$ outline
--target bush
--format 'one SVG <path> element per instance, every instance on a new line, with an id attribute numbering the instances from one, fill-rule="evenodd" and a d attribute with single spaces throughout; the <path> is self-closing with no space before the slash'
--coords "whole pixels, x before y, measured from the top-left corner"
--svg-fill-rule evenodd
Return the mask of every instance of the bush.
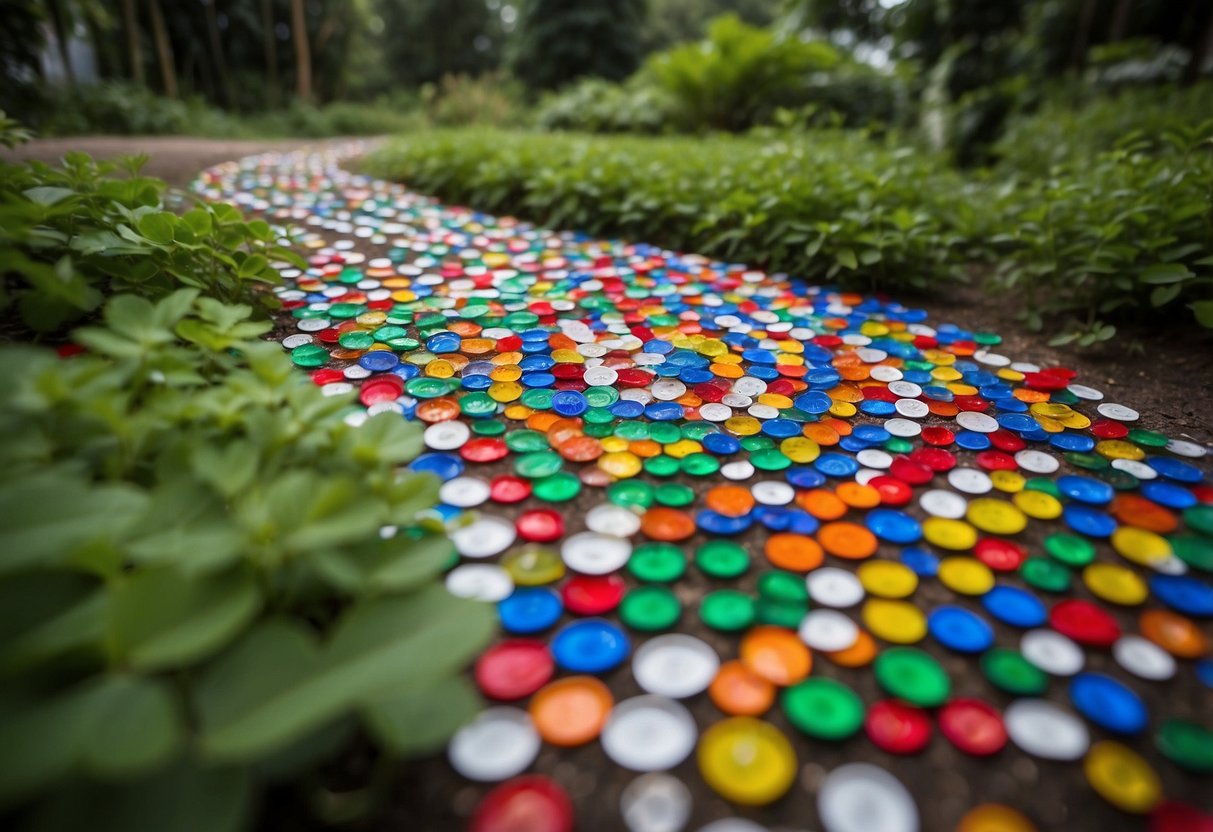
<path id="1" fill-rule="evenodd" d="M 0 811 L 42 829 L 233 831 L 248 826 L 262 785 L 300 777 L 347 748 L 360 725 L 391 755 L 434 751 L 477 706 L 474 690 L 460 672 L 493 628 L 491 606 L 451 598 L 437 578 L 455 554 L 447 536 L 425 530 L 418 513 L 436 501 L 437 480 L 399 469 L 423 447 L 419 427 L 389 413 L 361 421 L 348 396 L 329 397 L 291 366 L 280 345 L 258 339 L 272 326 L 253 304 L 228 302 L 271 265 L 256 221 L 246 222 L 227 206 L 197 208 L 180 218 L 163 211 L 163 184 L 140 178 L 112 187 L 86 159 L 74 156 L 67 171 L 0 166 L 5 215 L 6 279 L 18 273 L 35 309 L 63 299 L 29 264 L 55 264 L 56 274 L 78 275 L 99 314 L 62 349 L 5 346 L 0 358 L 0 613 Z M 129 250 L 106 262 L 104 250 L 77 247 L 73 225 Z"/>
<path id="2" fill-rule="evenodd" d="M 436 85 L 426 85 L 422 92 L 426 115 L 433 124 L 444 126 L 480 125 L 507 126 L 519 124 L 524 118 L 521 87 L 502 73 L 491 73 L 476 77 L 464 75 L 447 75 Z"/>
<path id="3" fill-rule="evenodd" d="M 1111 337 L 1116 329 L 1105 322 L 1106 317 L 1148 319 L 1151 310 L 1174 317 L 1185 303 L 1203 326 L 1213 327 L 1213 136 L 1213 122 L 1201 131 L 1191 127 L 1055 166 L 1046 177 L 1026 177 L 989 188 L 984 228 L 976 230 L 996 264 L 996 283 L 1024 300 L 1026 318 L 1034 328 L 1041 328 L 1045 316 L 1064 314 L 1077 316 L 1053 343 L 1076 341 L 1085 346 Z"/>
<path id="4" fill-rule="evenodd" d="M 382 101 L 373 103 L 337 102 L 318 107 L 294 101 L 287 109 L 240 118 L 236 133 L 247 137 L 322 138 L 341 136 L 374 136 L 413 131 L 424 126 L 425 119 L 415 104 Z"/>
<path id="5" fill-rule="evenodd" d="M 584 79 L 544 98 L 536 109 L 535 122 L 544 130 L 566 130 L 599 133 L 611 133 L 622 132 L 644 134 L 662 133 L 673 128 L 676 103 L 673 98 L 640 76 L 635 77 L 622 85 L 595 78 Z"/>
<path id="6" fill-rule="evenodd" d="M 776 133 L 750 137 L 614 138 L 479 131 L 449 131 L 424 134 L 375 152 L 364 164 L 369 172 L 408 182 L 411 187 L 487 211 L 519 213 L 546 224 L 621 236 L 793 273 L 798 276 L 864 287 L 924 286 L 951 275 L 958 240 L 950 229 L 957 194 L 965 184 L 930 156 L 868 139 L 863 132 L 822 130 L 806 136 Z"/>
<path id="7" fill-rule="evenodd" d="M 233 126 L 227 116 L 198 99 L 174 100 L 158 95 L 146 87 L 123 81 L 108 81 L 93 85 L 80 85 L 73 87 L 44 87 L 39 91 L 38 100 L 32 111 L 17 114 L 40 134 L 60 136 L 91 134 L 136 135 L 159 135 L 191 133 L 222 135 Z"/>
<path id="8" fill-rule="evenodd" d="M 804 104 L 812 74 L 826 72 L 838 66 L 843 59 L 832 46 L 822 42 L 805 42 L 793 37 L 778 36 L 773 31 L 747 25 L 733 14 L 712 21 L 705 41 L 679 46 L 649 57 L 642 71 L 650 75 L 656 85 L 668 93 L 677 103 L 677 113 L 685 127 L 737 130 L 767 121 L 776 108 Z"/>
<path id="9" fill-rule="evenodd" d="M 993 149 L 1004 171 L 1044 175 L 1056 164 L 1080 164 L 1101 152 L 1113 150 L 1122 142 L 1154 152 L 1170 152 L 1173 137 L 1180 136 L 1185 144 L 1195 137 L 1213 134 L 1213 82 L 1205 82 L 1188 87 L 1168 86 L 1127 88 L 1117 93 L 1092 97 L 1085 87 L 1062 86 L 1050 90 L 1037 110 L 1011 119 L 1004 134 Z"/>
<path id="10" fill-rule="evenodd" d="M 815 281 L 835 281 L 851 289 L 932 288 L 982 262 L 991 266 L 996 285 L 1013 292 L 1033 327 L 1072 315 L 1060 338 L 1088 344 L 1112 336 L 1108 318 L 1173 319 L 1187 305 L 1202 325 L 1213 326 L 1213 202 L 1213 146 L 1196 127 L 1153 154 L 1146 145 L 1128 147 L 1062 166 L 1047 178 L 1013 176 L 999 170 L 962 176 L 938 156 L 863 132 L 832 129 L 788 132 L 768 129 L 745 137 L 672 138 L 600 137 L 471 131 L 426 134 L 379 150 L 364 163 L 369 172 L 405 181 L 414 188 L 488 211 L 522 214 L 541 223 L 630 238 L 759 266 Z"/>

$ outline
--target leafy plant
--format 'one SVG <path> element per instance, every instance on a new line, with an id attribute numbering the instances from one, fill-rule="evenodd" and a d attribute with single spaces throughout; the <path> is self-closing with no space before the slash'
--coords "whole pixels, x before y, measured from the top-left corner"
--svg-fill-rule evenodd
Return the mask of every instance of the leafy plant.
<path id="1" fill-rule="evenodd" d="M 488 637 L 495 619 L 489 606 L 450 597 L 438 577 L 455 555 L 448 537 L 424 519 L 438 492 L 434 478 L 401 467 L 423 447 L 419 427 L 389 413 L 365 419 L 346 396 L 326 396 L 290 363 L 278 344 L 259 340 L 272 326 L 253 305 L 228 302 L 231 287 L 212 274 L 213 257 L 184 253 L 183 228 L 210 235 L 230 254 L 279 236 L 240 219 L 233 208 L 218 207 L 152 228 L 151 250 L 125 255 L 134 270 L 147 260 L 172 263 L 156 276 L 134 282 L 87 280 L 99 267 L 85 256 L 80 269 L 101 313 L 60 350 L 18 345 L 0 348 L 0 584 L 0 812 L 40 829 L 238 830 L 249 825 L 263 784 L 293 780 L 341 751 L 360 728 L 383 748 L 382 760 L 432 751 L 477 707 L 476 695 L 460 671 Z M 42 261 L 76 263 L 71 236 L 46 233 L 39 201 L 7 202 L 24 207 L 25 241 L 37 240 Z M 58 227 L 92 226 L 97 196 L 49 200 Z M 97 170 L 78 158 L 63 173 L 31 166 L 14 192 L 64 187 L 60 178 Z M 138 179 L 140 207 L 162 198 L 163 184 Z M 194 227 L 202 215 L 218 223 L 208 231 Z M 24 297 L 47 293 L 33 280 Z M 94 192 L 120 186 L 92 179 Z M 286 253 L 267 252 L 265 270 Z"/>
<path id="2" fill-rule="evenodd" d="M 676 103 L 667 93 L 649 82 L 641 74 L 620 85 L 598 78 L 586 78 L 544 98 L 536 109 L 535 122 L 545 130 L 571 130 L 598 133 L 661 133 L 673 128 Z"/>
<path id="3" fill-rule="evenodd" d="M 872 140 L 862 132 L 820 130 L 806 136 L 773 131 L 751 137 L 661 138 L 561 136 L 485 131 L 434 132 L 389 146 L 365 160 L 368 172 L 408 181 L 412 187 L 488 211 L 519 213 L 546 224 L 626 237 L 731 260 L 746 262 L 816 280 L 832 280 L 860 288 L 924 287 L 954 275 L 961 238 L 952 231 L 965 183 L 932 156 Z"/>
<path id="4" fill-rule="evenodd" d="M 16 306 L 25 325 L 39 332 L 54 331 L 97 310 L 106 292 L 129 292 L 156 298 L 180 286 L 192 286 L 221 301 L 248 302 L 260 295 L 255 288 L 277 282 L 278 276 L 269 258 L 303 261 L 280 245 L 270 226 L 262 220 L 246 221 L 233 206 L 200 204 L 181 215 L 167 209 L 161 183 L 142 177 L 119 179 L 107 176 L 116 166 L 94 162 L 87 154 L 68 153 L 59 169 L 39 163 L 0 166 L 0 310 Z"/>
<path id="5" fill-rule="evenodd" d="M 737 130 L 759 123 L 777 107 L 803 103 L 802 96 L 813 73 L 825 72 L 839 65 L 842 59 L 838 52 L 826 42 L 807 42 L 743 23 L 736 15 L 725 15 L 710 23 L 706 39 L 698 43 L 682 45 L 650 57 L 642 70 L 650 74 L 657 86 L 669 93 L 677 103 L 682 118 L 690 126 Z"/>
<path id="6" fill-rule="evenodd" d="M 477 77 L 462 75 L 445 75 L 438 84 L 425 85 L 421 91 L 428 119 L 435 125 L 454 126 L 478 124 L 498 126 L 507 126 L 521 122 L 523 110 L 521 86 L 502 73 L 490 73 Z"/>

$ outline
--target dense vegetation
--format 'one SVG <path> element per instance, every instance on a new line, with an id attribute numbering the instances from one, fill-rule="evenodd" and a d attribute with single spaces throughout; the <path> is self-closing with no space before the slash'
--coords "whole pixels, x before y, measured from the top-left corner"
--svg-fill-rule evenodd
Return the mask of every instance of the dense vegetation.
<path id="1" fill-rule="evenodd" d="M 1013 292 L 1031 326 L 1065 323 L 1059 340 L 1091 344 L 1116 332 L 1107 322 L 1119 312 L 1142 317 L 1141 309 L 1191 316 L 1213 327 L 1213 145 L 1212 121 L 1141 141 L 1131 132 L 1118 142 L 1092 137 L 1089 152 L 1059 159 L 1044 176 L 1024 175 L 1014 164 L 968 174 L 953 169 L 943 157 L 913 144 L 854 130 L 762 130 L 749 135 L 659 139 L 471 131 L 431 132 L 401 140 L 369 158 L 366 170 L 405 181 L 415 188 L 490 211 L 517 212 L 547 224 L 636 238 L 863 289 L 925 288 L 965 276 L 972 265 L 985 263 L 996 287 Z M 1096 127 L 1106 119 L 1105 107 L 1089 113 Z"/>
<path id="2" fill-rule="evenodd" d="M 433 751 L 477 706 L 476 694 L 459 672 L 492 630 L 491 607 L 450 597 L 438 578 L 455 553 L 439 522 L 422 519 L 437 498 L 437 480 L 399 468 L 422 449 L 420 429 L 391 413 L 364 419 L 347 396 L 327 396 L 293 367 L 278 344 L 259 339 L 269 329 L 263 287 L 277 279 L 276 261 L 302 262 L 277 245 L 284 232 L 223 205 L 199 205 L 179 214 L 166 210 L 164 184 L 138 176 L 118 179 L 82 154 L 70 154 L 62 167 L 0 165 L 0 262 L 11 337 L 34 334 L 61 346 L 4 346 L 0 353 L 0 642 L 0 817 L 22 818 L 40 829 L 234 830 L 247 826 L 265 784 L 293 781 L 297 803 L 326 807 L 334 819 L 350 807 L 302 775 L 343 751 L 359 733 L 375 738 L 385 759 Z"/>

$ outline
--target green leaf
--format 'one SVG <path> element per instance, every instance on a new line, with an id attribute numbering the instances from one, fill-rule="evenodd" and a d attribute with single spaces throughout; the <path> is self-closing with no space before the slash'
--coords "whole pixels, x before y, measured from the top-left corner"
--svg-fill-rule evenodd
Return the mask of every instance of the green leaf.
<path id="1" fill-rule="evenodd" d="M 241 262 L 237 270 L 237 275 L 242 278 L 252 278 L 258 276 L 264 269 L 268 267 L 268 260 L 264 255 L 258 254 L 251 254 L 244 258 Z"/>
<path id="2" fill-rule="evenodd" d="M 1184 281 L 1196 275 L 1181 263 L 1164 263 L 1162 264 L 1155 264 L 1144 268 L 1140 273 L 1139 279 L 1144 283 L 1154 285 L 1176 283 Z"/>
<path id="3" fill-rule="evenodd" d="M 159 245 L 167 245 L 173 243 L 174 229 L 177 218 L 171 212 L 157 212 L 147 214 L 141 217 L 136 224 L 136 228 L 143 237 Z"/>
<path id="4" fill-rule="evenodd" d="M 24 670 L 33 665 L 45 663 L 71 652 L 88 648 L 97 648 L 97 658 L 104 638 L 104 623 L 108 596 L 98 587 L 79 576 L 60 573 L 41 573 L 10 578 L 0 584 L 0 607 L 3 611 L 3 642 L 0 646 L 0 674 L 6 675 Z"/>
<path id="5" fill-rule="evenodd" d="M 1208 328 L 1213 328 L 1213 300 L 1206 300 L 1204 301 L 1199 301 L 1188 304 L 1201 326 Z"/>
<path id="6" fill-rule="evenodd" d="M 345 612 L 325 650 L 317 651 L 308 633 L 298 625 L 275 620 L 262 625 L 213 664 L 196 687 L 196 700 L 201 720 L 200 748 L 214 760 L 250 759 L 281 747 L 328 722 L 356 704 L 431 685 L 466 665 L 494 628 L 495 616 L 490 605 L 453 598 L 440 586 L 432 586 L 412 595 L 363 603 Z"/>
<path id="7" fill-rule="evenodd" d="M 115 484 L 89 486 L 72 477 L 57 473 L 44 473 L 16 480 L 8 479 L 0 487 L 0 576 L 40 566 L 64 566 L 73 554 L 87 545 L 114 539 L 130 526 L 146 506 L 147 496 L 132 486 Z"/>
<path id="8" fill-rule="evenodd" d="M 23 191 L 23 195 L 31 201 L 43 206 L 51 206 L 68 198 L 77 195 L 75 191 L 69 188 L 49 186 L 39 186 Z"/>
<path id="9" fill-rule="evenodd" d="M 841 248 L 835 254 L 836 262 L 851 270 L 858 269 L 858 262 L 856 254 L 854 250 L 850 248 Z"/>
<path id="10" fill-rule="evenodd" d="M 375 738 L 397 754 L 404 756 L 420 756 L 438 751 L 455 732 L 475 715 L 483 703 L 473 685 L 463 676 L 455 676 L 440 681 L 433 686 L 412 691 L 373 702 L 363 707 L 362 712 L 368 727 Z"/>
<path id="11" fill-rule="evenodd" d="M 144 779 L 124 784 L 99 784 L 76 780 L 38 805 L 24 832 L 69 832 L 85 829 L 95 832 L 236 832 L 247 829 L 253 812 L 254 786 L 246 768 L 203 768 L 185 759 Z"/>
<path id="12" fill-rule="evenodd" d="M 152 670 L 184 666 L 206 657 L 235 637 L 254 618 L 262 604 L 255 578 L 247 571 L 240 568 L 209 577 L 190 577 L 170 567 L 137 571 L 119 580 L 112 591 L 108 617 L 108 645 L 112 653 L 137 668 Z"/>
<path id="13" fill-rule="evenodd" d="M 178 709 L 166 682 L 123 675 L 98 676 L 54 698 L 30 698 L 21 703 L 7 702 L 0 716 L 0 805 L 27 796 L 75 770 L 108 780 L 133 778 L 167 762 L 181 744 L 183 729 Z"/>
<path id="14" fill-rule="evenodd" d="M 1151 291 L 1150 298 L 1152 306 L 1157 307 L 1165 305 L 1176 298 L 1182 289 L 1182 286 L 1178 283 L 1174 283 L 1169 285 L 1161 285 L 1157 286 Z"/>

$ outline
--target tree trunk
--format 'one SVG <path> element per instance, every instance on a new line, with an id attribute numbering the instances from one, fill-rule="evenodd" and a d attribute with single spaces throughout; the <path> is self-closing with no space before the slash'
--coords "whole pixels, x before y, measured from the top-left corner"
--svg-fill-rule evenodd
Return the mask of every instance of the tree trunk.
<path id="1" fill-rule="evenodd" d="M 232 108 L 235 103 L 235 98 L 223 53 L 215 6 L 216 0 L 210 0 L 204 3 L 206 13 L 211 53 L 211 57 L 222 94 L 224 107 Z"/>
<path id="2" fill-rule="evenodd" d="M 302 103 L 311 103 L 313 95 L 312 88 L 311 58 L 305 17 L 304 0 L 292 0 L 291 4 L 292 18 L 292 37 L 295 49 L 296 69 L 296 96 Z"/>
<path id="3" fill-rule="evenodd" d="M 122 0 L 123 19 L 127 37 L 128 55 L 131 67 L 131 77 L 138 84 L 142 86 L 145 82 L 144 71 L 141 58 L 141 52 L 140 37 L 135 7 L 135 0 Z"/>
<path id="4" fill-rule="evenodd" d="M 1196 82 L 1200 77 L 1201 72 L 1213 46 L 1213 5 L 1205 1 L 1202 5 L 1199 1 L 1194 4 L 1197 9 L 1193 27 L 1194 37 L 1190 47 L 1191 56 L 1183 74 L 1182 80 L 1184 85 L 1189 85 Z"/>
<path id="5" fill-rule="evenodd" d="M 280 87 L 278 72 L 277 37 L 274 27 L 273 6 L 273 0 L 260 0 L 263 35 L 263 46 L 265 54 L 267 85 L 267 99 L 270 107 L 275 108 L 279 107 Z"/>
<path id="6" fill-rule="evenodd" d="M 168 35 L 162 11 L 160 5 L 161 0 L 149 0 L 154 38 L 160 68 L 164 93 L 168 98 L 178 98 L 178 90 L 173 50 Z"/>
<path id="7" fill-rule="evenodd" d="M 70 22 L 61 0 L 55 0 L 47 4 L 56 41 L 56 49 L 62 64 L 68 86 L 74 87 L 76 83 L 75 72 L 70 60 L 69 43 L 71 34 L 69 30 Z"/>
<path id="8" fill-rule="evenodd" d="M 1113 16 L 1108 38 L 1109 42 L 1114 43 L 1123 39 L 1130 9 L 1133 0 L 1118 0 Z"/>
<path id="9" fill-rule="evenodd" d="M 1080 74 L 1085 67 L 1087 50 L 1090 42 L 1090 35 L 1098 0 L 1084 0 L 1080 13 L 1077 32 L 1071 58 L 1071 66 Z"/>

